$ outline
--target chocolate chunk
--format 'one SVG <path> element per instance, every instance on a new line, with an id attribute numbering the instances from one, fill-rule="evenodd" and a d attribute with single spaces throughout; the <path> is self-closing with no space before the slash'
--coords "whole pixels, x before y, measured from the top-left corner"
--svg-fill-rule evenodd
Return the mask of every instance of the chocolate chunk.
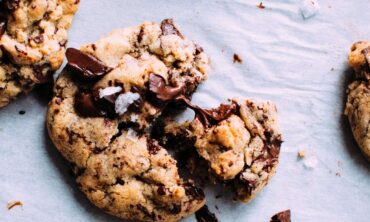
<path id="1" fill-rule="evenodd" d="M 148 148 L 149 154 L 154 155 L 156 155 L 161 149 L 161 148 L 158 143 L 158 142 L 152 139 L 152 141 L 151 139 L 148 143 Z"/>
<path id="2" fill-rule="evenodd" d="M 68 60 L 68 65 L 79 74 L 82 79 L 90 80 L 92 79 L 96 79 L 103 76 L 107 73 L 111 71 L 112 69 L 103 64 L 100 60 L 91 55 L 86 54 L 77 49 L 72 48 L 68 48 L 66 52 L 66 56 Z"/>
<path id="3" fill-rule="evenodd" d="M 102 117 L 106 115 L 106 112 L 105 112 L 97 107 L 94 97 L 92 93 L 84 92 L 78 92 L 75 97 L 75 101 L 74 106 L 77 113 L 85 117 Z"/>
<path id="4" fill-rule="evenodd" d="M 39 35 L 35 37 L 34 36 L 33 40 L 36 44 L 40 44 L 44 42 L 44 36 L 43 35 Z"/>
<path id="5" fill-rule="evenodd" d="M 184 186 L 186 195 L 190 196 L 197 200 L 201 200 L 204 199 L 205 195 L 203 191 L 204 190 L 202 190 L 194 185 L 193 183 L 189 182 L 185 183 Z"/>
<path id="6" fill-rule="evenodd" d="M 20 111 L 19 112 L 20 115 L 24 115 L 26 112 L 27 111 L 22 110 Z"/>
<path id="7" fill-rule="evenodd" d="M 210 212 L 207 206 L 205 205 L 199 210 L 195 213 L 195 216 L 198 222 L 218 222 L 218 220 L 214 213 Z"/>
<path id="8" fill-rule="evenodd" d="M 370 65 L 370 47 L 368 47 L 364 49 L 363 48 L 362 53 L 365 57 L 368 65 Z"/>
<path id="9" fill-rule="evenodd" d="M 39 84 L 50 83 L 48 82 L 53 82 L 52 72 L 49 64 L 45 64 L 41 65 L 34 65 L 33 68 L 33 73 L 36 78 L 37 79 Z"/>
<path id="10" fill-rule="evenodd" d="M 6 9 L 4 10 L 12 11 L 16 10 L 19 6 L 20 0 L 2 0 L 4 1 L 0 2 L 1 6 L 1 9 Z"/>
<path id="11" fill-rule="evenodd" d="M 242 64 L 243 62 L 243 61 L 239 55 L 234 53 L 233 56 L 233 62 L 236 63 Z"/>
<path id="12" fill-rule="evenodd" d="M 270 222 L 291 222 L 291 211 L 289 210 L 285 210 L 287 211 L 280 212 L 276 214 L 271 218 Z"/>
<path id="13" fill-rule="evenodd" d="M 155 74 L 150 74 L 149 79 L 149 88 L 150 92 L 156 95 L 156 98 L 164 102 L 174 100 L 174 99 L 182 94 L 184 90 L 184 86 L 180 85 L 175 87 L 170 86 L 166 86 L 166 84 L 165 80 L 162 76 Z"/>
<path id="14" fill-rule="evenodd" d="M 162 34 L 165 35 L 177 35 L 183 38 L 183 36 L 180 32 L 175 26 L 173 20 L 174 19 L 166 19 L 162 21 L 161 26 Z"/>
<path id="15" fill-rule="evenodd" d="M 203 109 L 198 106 L 194 105 L 190 102 L 190 100 L 183 96 L 178 97 L 176 100 L 185 103 L 189 108 L 193 109 L 196 114 L 195 118 L 199 120 L 206 127 L 208 127 L 228 118 L 231 115 L 237 112 L 238 105 L 233 101 L 230 105 L 222 104 L 217 108 L 208 110 L 207 109 Z"/>

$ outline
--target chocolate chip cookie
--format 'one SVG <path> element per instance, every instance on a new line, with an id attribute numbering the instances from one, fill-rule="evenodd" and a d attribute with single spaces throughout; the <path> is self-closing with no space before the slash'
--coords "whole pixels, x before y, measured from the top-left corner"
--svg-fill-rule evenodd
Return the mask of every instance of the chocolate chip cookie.
<path id="1" fill-rule="evenodd" d="M 347 115 L 351 126 L 354 137 L 362 151 L 370 162 L 370 133 L 369 129 L 370 123 L 370 57 L 370 42 L 366 41 L 362 41 L 354 44 L 351 49 L 349 56 L 349 63 L 354 70 L 355 71 L 354 80 L 348 87 L 347 92 L 348 96 L 345 111 L 345 115 Z"/>
<path id="2" fill-rule="evenodd" d="M 268 182 L 274 174 L 277 167 L 282 139 L 281 133 L 277 121 L 277 113 L 275 105 L 269 102 L 261 103 L 256 103 L 250 100 L 231 100 L 230 104 L 223 104 L 219 107 L 211 110 L 206 110 L 192 104 L 185 98 L 181 98 L 177 100 L 186 104 L 195 111 L 195 120 L 181 124 L 171 122 L 164 124 L 163 134 L 160 142 L 165 146 L 184 147 L 181 149 L 195 149 L 201 159 L 196 161 L 188 161 L 199 166 L 201 160 L 205 161 L 208 165 L 209 170 L 216 178 L 216 182 L 229 185 L 235 193 L 235 199 L 245 202 L 252 200 L 256 195 Z"/>
<path id="3" fill-rule="evenodd" d="M 68 65 L 56 82 L 54 89 L 54 97 L 49 104 L 47 116 L 47 127 L 51 138 L 56 147 L 67 160 L 72 163 L 79 187 L 95 205 L 111 214 L 125 219 L 143 221 L 176 221 L 193 213 L 204 205 L 205 199 L 203 191 L 195 186 L 193 182 L 182 179 L 179 175 L 176 161 L 150 134 L 152 124 L 167 106 L 179 97 L 190 98 L 200 83 L 206 79 L 209 61 L 202 49 L 183 35 L 170 18 L 159 23 L 147 22 L 141 25 L 114 31 L 93 44 L 82 46 L 80 50 L 71 48 L 67 50 Z"/>
<path id="4" fill-rule="evenodd" d="M 72 19 L 79 6 L 79 0 L 2 0 L 0 3 L 0 107 L 3 107 L 16 98 L 19 94 L 30 92 L 35 85 L 47 82 L 52 80 L 52 75 L 61 65 L 64 58 L 65 48 L 67 41 L 67 29 L 71 26 Z"/>

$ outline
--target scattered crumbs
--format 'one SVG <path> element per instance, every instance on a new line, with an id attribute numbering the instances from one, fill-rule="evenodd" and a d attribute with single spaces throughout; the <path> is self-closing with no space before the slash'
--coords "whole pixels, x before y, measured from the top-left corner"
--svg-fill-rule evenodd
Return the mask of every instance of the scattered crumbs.
<path id="1" fill-rule="evenodd" d="M 15 202 L 11 202 L 7 204 L 8 211 L 9 210 L 10 210 L 15 207 L 18 206 L 23 206 L 23 203 L 20 201 L 13 201 Z"/>
<path id="2" fill-rule="evenodd" d="M 233 62 L 236 63 L 242 64 L 243 62 L 243 61 L 239 55 L 235 53 L 234 52 L 233 58 Z"/>
<path id="3" fill-rule="evenodd" d="M 305 158 L 304 162 L 304 166 L 309 169 L 312 169 L 316 167 L 318 163 L 318 160 L 316 156 L 312 155 L 313 156 L 310 156 L 306 158 Z"/>
<path id="4" fill-rule="evenodd" d="M 301 11 L 301 13 L 304 19 L 308 19 L 314 16 L 319 12 L 320 8 L 319 4 L 317 0 L 304 0 L 302 4 L 300 9 Z"/>
<path id="5" fill-rule="evenodd" d="M 341 173 L 340 172 L 336 172 L 335 176 L 336 174 L 336 176 L 341 177 Z"/>
<path id="6" fill-rule="evenodd" d="M 256 6 L 261 9 L 265 9 L 266 8 L 263 3 L 264 2 L 261 2 Z"/>
<path id="7" fill-rule="evenodd" d="M 27 112 L 23 110 L 22 110 L 20 112 L 19 110 L 19 115 L 23 115 Z"/>
<path id="8" fill-rule="evenodd" d="M 298 156 L 301 160 L 302 159 L 305 157 L 305 150 L 299 150 L 298 152 Z"/>

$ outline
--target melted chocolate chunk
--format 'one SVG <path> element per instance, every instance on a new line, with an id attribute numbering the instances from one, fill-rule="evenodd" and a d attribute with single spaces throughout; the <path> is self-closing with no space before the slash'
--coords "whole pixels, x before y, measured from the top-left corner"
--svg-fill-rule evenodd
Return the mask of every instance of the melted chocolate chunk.
<path id="1" fill-rule="evenodd" d="M 183 36 L 180 32 L 175 26 L 173 20 L 174 19 L 166 19 L 162 21 L 161 26 L 162 34 L 165 35 L 177 35 L 183 38 Z"/>
<path id="2" fill-rule="evenodd" d="M 210 212 L 207 206 L 205 205 L 199 210 L 195 213 L 195 216 L 198 222 L 217 222 L 219 221 L 215 215 L 214 213 Z"/>
<path id="3" fill-rule="evenodd" d="M 185 183 L 184 186 L 186 195 L 190 196 L 197 200 L 201 200 L 204 199 L 205 195 L 203 191 L 204 190 L 202 190 L 194 185 L 193 183 L 189 182 Z"/>
<path id="4" fill-rule="evenodd" d="M 289 210 L 285 210 L 287 211 L 280 212 L 276 214 L 272 217 L 270 222 L 291 222 L 291 211 Z"/>
<path id="5" fill-rule="evenodd" d="M 216 124 L 221 121 L 226 119 L 237 112 L 238 105 L 233 101 L 230 105 L 222 104 L 217 108 L 208 110 L 207 109 L 203 109 L 198 106 L 194 105 L 190 102 L 190 100 L 183 96 L 179 96 L 181 97 L 176 98 L 177 101 L 185 103 L 190 109 L 193 109 L 196 114 L 194 119 L 197 119 L 206 127 Z"/>
<path id="6" fill-rule="evenodd" d="M 149 88 L 150 92 L 156 95 L 156 98 L 163 102 L 165 102 L 173 100 L 182 94 L 183 94 L 184 89 L 184 85 L 180 85 L 175 87 L 169 86 L 167 86 L 165 80 L 162 76 L 155 74 L 150 74 L 149 79 Z"/>
<path id="7" fill-rule="evenodd" d="M 106 116 L 106 112 L 102 110 L 96 105 L 95 98 L 93 94 L 88 92 L 80 92 L 76 94 L 74 106 L 77 113 L 85 117 L 101 117 Z"/>
<path id="8" fill-rule="evenodd" d="M 66 56 L 68 60 L 68 65 L 75 71 L 79 74 L 81 78 L 87 80 L 96 79 L 103 76 L 112 70 L 111 68 L 105 65 L 99 60 L 93 56 L 91 55 L 86 54 L 77 49 L 72 48 L 68 48 L 66 52 Z"/>

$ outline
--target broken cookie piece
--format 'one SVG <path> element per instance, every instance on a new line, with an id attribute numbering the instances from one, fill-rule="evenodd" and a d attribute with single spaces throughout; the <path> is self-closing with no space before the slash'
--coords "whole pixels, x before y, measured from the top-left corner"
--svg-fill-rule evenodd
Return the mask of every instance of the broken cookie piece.
<path id="1" fill-rule="evenodd" d="M 247 202 L 254 198 L 257 193 L 265 186 L 274 174 L 277 167 L 282 139 L 281 133 L 277 122 L 276 109 L 275 105 L 268 102 L 257 104 L 250 100 L 244 100 L 240 101 L 232 100 L 229 105 L 222 105 L 216 109 L 206 110 L 191 104 L 188 100 L 182 99 L 187 105 L 195 111 L 196 115 L 194 120 L 190 122 L 188 121 L 181 125 L 174 123 L 169 123 L 165 124 L 163 137 L 161 140 L 165 146 L 170 141 L 173 146 L 180 147 L 183 142 L 175 144 L 178 138 L 186 138 L 187 141 L 186 150 L 192 145 L 200 157 L 207 162 L 210 170 L 219 182 L 228 184 L 234 189 L 236 199 Z"/>
<path id="2" fill-rule="evenodd" d="M 79 0 L 32 1 L 22 0 L 4 0 L 0 2 L 0 108 L 6 106 L 20 94 L 30 92 L 36 84 L 41 84 L 52 81 L 52 75 L 62 64 L 64 57 L 66 44 L 68 40 L 67 31 L 71 24 L 73 17 L 79 6 Z"/>
<path id="3" fill-rule="evenodd" d="M 361 41 L 354 44 L 351 48 L 349 55 L 349 63 L 354 70 L 353 82 L 348 86 L 347 93 L 347 100 L 346 107 L 344 112 L 348 117 L 354 137 L 366 158 L 370 161 L 370 131 L 368 130 L 370 121 L 370 42 L 366 41 Z"/>
<path id="4" fill-rule="evenodd" d="M 116 30 L 93 44 L 89 44 L 77 49 L 68 49 L 67 53 L 68 65 L 56 82 L 54 89 L 54 97 L 49 104 L 47 118 L 47 127 L 52 141 L 63 156 L 75 166 L 76 180 L 80 188 L 92 203 L 111 214 L 124 219 L 138 221 L 161 221 L 166 222 L 177 221 L 195 212 L 205 204 L 204 192 L 191 181 L 182 179 L 178 173 L 177 162 L 150 134 L 152 124 L 165 108 L 179 96 L 189 99 L 199 84 L 207 78 L 208 58 L 201 48 L 181 34 L 179 30 L 172 20 L 166 19 L 159 24 L 150 22 L 124 29 Z"/>

